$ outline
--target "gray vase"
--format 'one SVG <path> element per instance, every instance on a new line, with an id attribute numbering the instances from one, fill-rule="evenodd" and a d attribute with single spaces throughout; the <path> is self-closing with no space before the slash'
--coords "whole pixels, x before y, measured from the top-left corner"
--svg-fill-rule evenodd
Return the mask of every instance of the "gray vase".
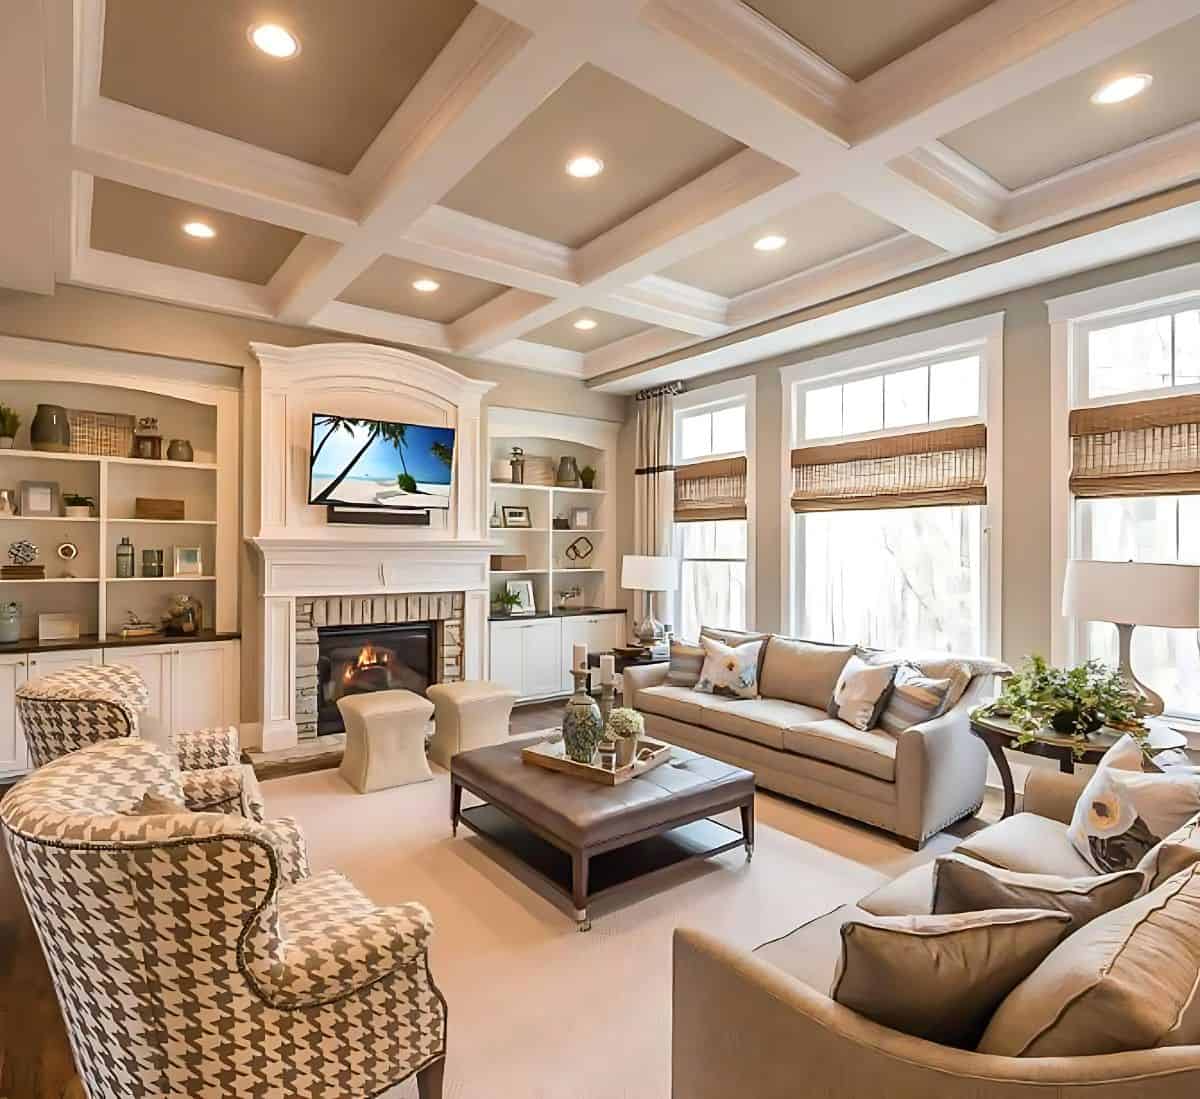
<path id="1" fill-rule="evenodd" d="M 72 437 L 65 407 L 49 404 L 38 404 L 31 428 L 31 445 L 34 450 L 50 452 L 69 452 Z"/>
<path id="2" fill-rule="evenodd" d="M 168 460 L 180 462 L 192 462 L 194 458 L 194 452 L 190 441 L 185 439 L 170 439 L 167 454 Z"/>
<path id="3" fill-rule="evenodd" d="M 570 455 L 560 457 L 556 478 L 556 484 L 560 487 L 569 487 L 576 488 L 580 486 L 580 475 L 576 459 Z"/>
<path id="4" fill-rule="evenodd" d="M 567 756 L 575 762 L 589 764 L 593 762 L 598 746 L 603 738 L 603 722 L 599 707 L 582 686 L 586 679 L 576 679 L 580 684 L 566 704 L 562 725 L 563 740 Z"/>

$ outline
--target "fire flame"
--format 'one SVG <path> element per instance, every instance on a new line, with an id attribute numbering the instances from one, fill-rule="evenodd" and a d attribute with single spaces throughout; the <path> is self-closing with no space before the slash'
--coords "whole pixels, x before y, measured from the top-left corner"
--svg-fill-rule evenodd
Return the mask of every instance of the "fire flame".
<path id="1" fill-rule="evenodd" d="M 360 651 L 354 663 L 347 666 L 343 674 L 344 681 L 349 682 L 353 680 L 356 674 L 360 669 L 385 666 L 390 663 L 393 655 L 391 651 L 386 649 L 380 650 L 368 642 Z"/>

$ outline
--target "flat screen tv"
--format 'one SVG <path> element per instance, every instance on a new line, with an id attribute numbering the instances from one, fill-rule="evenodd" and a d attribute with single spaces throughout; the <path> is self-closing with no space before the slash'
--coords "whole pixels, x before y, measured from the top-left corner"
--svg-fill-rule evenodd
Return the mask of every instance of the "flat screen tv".
<path id="1" fill-rule="evenodd" d="M 312 419 L 309 501 L 313 505 L 404 510 L 449 509 L 455 435 L 454 429 L 314 413 Z"/>

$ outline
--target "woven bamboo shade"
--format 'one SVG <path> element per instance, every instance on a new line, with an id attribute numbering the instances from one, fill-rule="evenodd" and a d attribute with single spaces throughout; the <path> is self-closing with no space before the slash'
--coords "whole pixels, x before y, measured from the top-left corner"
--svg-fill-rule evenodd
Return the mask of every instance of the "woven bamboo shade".
<path id="1" fill-rule="evenodd" d="M 1140 496 L 1167 494 L 1200 494 L 1200 396 L 1190 395 L 1132 402 L 1072 411 L 1069 422 L 1072 447 L 1071 491 L 1079 497 Z"/>
<path id="2" fill-rule="evenodd" d="M 745 519 L 747 515 L 746 499 L 747 461 L 744 456 L 726 459 L 717 459 L 676 468 L 674 518 L 676 523 L 731 519 Z"/>
<path id="3" fill-rule="evenodd" d="M 894 435 L 877 439 L 800 448 L 792 451 L 793 483 L 791 502 L 793 512 L 807 512 L 986 503 L 986 428 L 983 424 Z"/>

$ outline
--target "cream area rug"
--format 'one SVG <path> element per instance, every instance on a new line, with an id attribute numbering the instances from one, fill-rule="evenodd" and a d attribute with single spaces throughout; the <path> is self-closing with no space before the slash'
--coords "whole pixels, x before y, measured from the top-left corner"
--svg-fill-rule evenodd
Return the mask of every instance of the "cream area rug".
<path id="1" fill-rule="evenodd" d="M 433 781 L 365 795 L 356 794 L 332 769 L 269 781 L 263 785 L 269 816 L 294 815 L 306 832 L 314 870 L 332 868 L 344 873 L 380 905 L 418 899 L 431 910 L 435 924 L 431 969 L 450 1007 L 445 1099 L 668 1099 L 670 1092 L 671 936 L 676 925 L 694 925 L 749 949 L 866 892 L 903 870 L 952 846 L 953 837 L 939 837 L 916 856 L 879 833 L 766 794 L 758 797 L 755 857 L 748 865 L 741 850 L 677 868 L 592 907 L 593 930 L 582 934 L 554 895 L 509 871 L 515 864 L 495 858 L 486 843 L 462 827 L 456 839 L 450 835 L 448 775 L 436 769 Z M 389 1091 L 386 1099 L 410 1099 L 417 1094 L 414 1081 Z"/>

